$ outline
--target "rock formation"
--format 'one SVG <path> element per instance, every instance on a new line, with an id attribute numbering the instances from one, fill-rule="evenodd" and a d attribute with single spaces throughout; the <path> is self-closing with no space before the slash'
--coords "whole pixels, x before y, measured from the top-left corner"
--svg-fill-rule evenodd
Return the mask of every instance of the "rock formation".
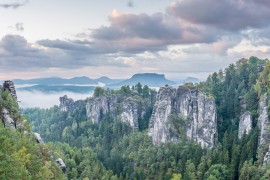
<path id="1" fill-rule="evenodd" d="M 61 169 L 64 174 L 66 173 L 66 166 L 64 162 L 61 158 L 57 158 L 59 159 L 56 159 L 56 162 Z"/>
<path id="2" fill-rule="evenodd" d="M 127 124 L 128 124 L 132 127 L 137 129 L 138 127 L 138 117 L 139 119 L 138 109 L 137 105 L 133 98 L 129 97 L 123 101 L 122 112 L 120 115 L 121 120 Z"/>
<path id="3" fill-rule="evenodd" d="M 11 95 L 16 99 L 17 99 L 17 96 L 16 92 L 15 87 L 12 81 L 5 81 L 3 84 L 3 89 L 6 90 L 10 91 Z"/>
<path id="4" fill-rule="evenodd" d="M 1 116 L 2 122 L 5 128 L 9 128 L 13 129 L 17 128 L 18 129 L 23 129 L 28 121 L 24 120 L 21 122 L 15 122 L 18 124 L 16 125 L 14 120 L 10 117 L 10 115 L 9 111 L 5 108 L 3 107 L 1 111 Z M 3 88 L 4 90 L 8 90 L 14 98 L 14 99 L 18 99 L 17 98 L 15 87 L 12 81 L 5 81 L 2 87 L 1 85 L 0 88 Z M 63 173 L 66 173 L 66 166 L 64 162 L 61 158 L 59 158 L 55 160 L 56 162 L 62 170 Z M 44 143 L 44 142 L 39 133 L 34 133 L 33 132 L 36 143 Z M 65 95 L 64 98 L 62 100 L 64 102 L 68 102 L 66 101 L 69 100 Z M 51 155 L 52 158 L 55 159 L 53 153 L 50 151 L 49 151 Z M 68 103 L 67 103 L 63 105 L 65 105 L 68 107 Z M 27 131 L 24 131 L 24 133 L 27 133 Z M 68 108 L 66 109 L 65 110 L 69 109 Z M 73 100 L 72 101 L 74 104 Z M 61 101 L 61 97 L 60 100 Z"/>
<path id="5" fill-rule="evenodd" d="M 200 143 L 202 147 L 213 147 L 215 143 L 217 135 L 216 108 L 213 98 L 209 97 L 194 87 L 180 86 L 177 90 L 168 86 L 160 88 L 159 92 L 157 96 L 157 100 L 154 106 L 153 113 L 150 121 L 149 130 L 149 134 L 152 138 L 154 144 L 159 144 L 168 141 L 173 141 L 182 139 L 186 138 L 194 141 Z"/>
<path id="6" fill-rule="evenodd" d="M 73 109 L 74 104 L 74 100 L 70 98 L 67 97 L 67 95 L 63 95 L 65 96 L 59 98 L 60 102 L 60 106 L 59 106 L 62 111 L 68 111 L 72 109 Z"/>
<path id="7" fill-rule="evenodd" d="M 244 112 L 240 117 L 238 132 L 238 138 L 241 138 L 244 134 L 248 134 L 252 128 L 252 117 L 250 112 L 248 111 Z"/>
<path id="8" fill-rule="evenodd" d="M 69 112 L 73 110 L 77 107 L 82 106 L 80 105 L 84 105 L 84 101 L 82 100 L 75 101 L 71 98 L 68 98 L 67 95 L 63 95 L 65 96 L 59 98 L 60 102 L 59 109 L 60 107 L 61 111 L 64 111 Z"/>
<path id="9" fill-rule="evenodd" d="M 56 159 L 55 161 L 57 164 L 61 169 L 64 174 L 66 173 L 66 166 L 64 162 L 61 158 Z M 40 144 L 44 143 L 44 142 L 39 133 L 34 132 L 33 135 L 34 133 L 34 137 L 36 141 L 36 143 Z M 55 159 L 55 154 L 54 156 L 53 152 L 49 151 L 50 157 L 53 159 Z"/>
<path id="10" fill-rule="evenodd" d="M 143 99 L 139 96 L 135 95 L 127 95 L 116 94 L 112 95 L 101 95 L 98 97 L 93 97 L 88 99 L 86 103 L 86 110 L 88 119 L 92 121 L 94 123 L 98 123 L 107 115 L 113 118 L 114 119 L 118 119 L 124 122 L 128 125 L 133 129 L 138 129 L 138 119 L 144 116 L 144 115 L 146 111 L 147 107 L 151 106 L 152 101 L 150 97 L 145 99 Z M 139 103 L 142 99 L 143 103 Z"/>
<path id="11" fill-rule="evenodd" d="M 39 133 L 34 132 L 34 136 L 37 143 L 44 143 L 44 142 Z"/>
<path id="12" fill-rule="evenodd" d="M 264 157 L 263 164 L 265 166 L 267 166 L 270 162 L 270 145 L 269 148 L 267 152 Z"/>
<path id="13" fill-rule="evenodd" d="M 15 128 L 15 124 L 14 120 L 10 117 L 10 113 L 9 112 L 6 108 L 2 108 L 1 115 L 2 122 L 5 128 L 6 127 L 11 128 Z"/>
<path id="14" fill-rule="evenodd" d="M 258 126 L 260 130 L 259 143 L 259 147 L 263 147 L 267 146 L 270 142 L 270 130 L 268 129 L 269 127 L 269 118 L 267 108 L 268 102 L 267 94 L 264 94 L 261 99 L 259 107 L 260 112 L 259 110 Z"/>
<path id="15" fill-rule="evenodd" d="M 86 109 L 88 118 L 89 119 L 94 123 L 99 123 L 103 118 L 109 111 L 110 106 L 112 103 L 113 105 L 112 101 L 116 98 L 112 97 L 102 96 L 104 95 L 101 96 L 96 98 L 91 98 L 87 101 L 86 105 Z"/>

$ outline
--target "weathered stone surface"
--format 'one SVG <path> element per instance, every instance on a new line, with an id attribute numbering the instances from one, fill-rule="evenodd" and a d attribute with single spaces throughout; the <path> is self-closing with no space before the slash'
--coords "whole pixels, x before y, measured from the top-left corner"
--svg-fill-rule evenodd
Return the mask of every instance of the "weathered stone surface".
<path id="1" fill-rule="evenodd" d="M 62 111 L 69 111 L 74 108 L 74 100 L 70 98 L 67 97 L 67 95 L 63 95 L 65 96 L 59 98 L 60 102 L 60 106 L 59 106 Z"/>
<path id="2" fill-rule="evenodd" d="M 264 157 L 263 164 L 265 166 L 269 165 L 270 161 L 270 145 L 269 148 L 267 152 Z"/>
<path id="3" fill-rule="evenodd" d="M 180 86 L 177 90 L 171 87 L 161 87 L 157 96 L 157 100 L 154 106 L 153 113 L 150 121 L 149 130 L 149 134 L 152 138 L 154 144 L 159 144 L 168 141 L 173 141 L 183 139 L 185 135 L 185 137 L 196 142 L 200 143 L 202 147 L 213 147 L 215 143 L 217 134 L 216 109 L 214 99 L 209 97 L 195 88 L 191 87 Z M 171 132 L 175 131 L 173 126 L 180 126 L 177 128 L 181 128 L 184 130 L 184 134 L 177 134 Z M 176 123 L 172 126 L 170 117 L 177 117 Z"/>
<path id="4" fill-rule="evenodd" d="M 165 142 L 172 139 L 171 135 L 170 137 L 168 122 L 169 122 L 169 117 L 172 113 L 172 109 L 176 92 L 176 90 L 170 87 L 161 87 L 158 94 L 157 95 L 156 102 L 154 106 L 149 126 L 149 135 L 152 137 L 153 143 L 158 144 Z"/>
<path id="5" fill-rule="evenodd" d="M 63 95 L 65 96 L 59 98 L 60 102 L 59 109 L 60 107 L 61 111 L 64 111 L 69 112 L 75 109 L 76 108 L 81 106 L 85 106 L 85 101 L 83 100 L 79 100 L 75 101 L 71 98 L 68 98 L 67 95 Z"/>
<path id="6" fill-rule="evenodd" d="M 123 104 L 122 109 L 122 111 L 120 115 L 120 119 L 127 124 L 134 128 L 138 128 L 138 108 L 136 102 L 130 97 L 126 99 L 125 99 L 122 104 Z"/>
<path id="7" fill-rule="evenodd" d="M 267 94 L 264 94 L 261 99 L 259 107 L 260 109 L 258 121 L 258 126 L 260 130 L 259 143 L 259 147 L 263 147 L 267 146 L 270 142 L 270 130 L 268 129 L 269 127 L 269 118 L 267 110 L 267 104 L 268 106 L 267 98 Z"/>
<path id="8" fill-rule="evenodd" d="M 6 108 L 2 108 L 1 115 L 2 122 L 5 128 L 6 127 L 11 128 L 15 128 L 15 124 L 14 120 L 10 117 L 10 113 L 9 112 Z"/>
<path id="9" fill-rule="evenodd" d="M 16 92 L 15 87 L 12 81 L 5 81 L 3 84 L 3 88 L 4 90 L 8 90 L 15 99 L 17 99 L 17 95 Z"/>
<path id="10" fill-rule="evenodd" d="M 148 107 L 151 103 L 151 99 L 149 96 L 149 102 L 147 98 L 145 103 L 139 103 L 138 99 L 142 98 L 141 97 L 134 95 L 126 95 L 128 96 L 118 94 L 116 95 L 102 95 L 98 97 L 93 97 L 88 99 L 86 103 L 86 110 L 88 119 L 92 121 L 94 123 L 98 123 L 107 115 L 113 118 L 114 119 L 118 119 L 124 122 L 128 125 L 133 129 L 138 129 L 138 119 L 142 117 L 145 113 L 146 111 L 146 107 Z"/>
<path id="11" fill-rule="evenodd" d="M 64 174 L 66 173 L 66 166 L 64 162 L 61 158 L 57 158 L 59 159 L 56 159 L 56 161 L 58 165 L 61 169 Z"/>
<path id="12" fill-rule="evenodd" d="M 99 123 L 102 119 L 109 111 L 109 107 L 111 103 L 110 99 L 106 96 L 102 96 L 95 98 L 91 98 L 87 101 L 86 105 L 86 109 L 88 118 L 89 119 L 94 123 Z"/>
<path id="13" fill-rule="evenodd" d="M 240 117 L 238 132 L 238 138 L 241 138 L 244 134 L 248 134 L 252 128 L 252 117 L 250 112 L 248 111 L 244 112 Z"/>

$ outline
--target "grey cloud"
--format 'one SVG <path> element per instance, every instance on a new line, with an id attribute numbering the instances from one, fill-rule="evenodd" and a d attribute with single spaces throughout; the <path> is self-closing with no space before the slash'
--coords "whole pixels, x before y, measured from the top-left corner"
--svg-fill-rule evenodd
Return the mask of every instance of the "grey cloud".
<path id="1" fill-rule="evenodd" d="M 23 23 L 16 23 L 15 26 L 16 30 L 19 31 L 24 31 L 24 28 Z"/>
<path id="2" fill-rule="evenodd" d="M 73 68 L 79 68 L 85 66 L 99 66 L 104 65 L 128 67 L 127 66 L 124 62 L 109 58 L 103 55 L 92 54 L 87 48 L 83 47 L 80 48 L 79 45 L 58 40 L 56 42 L 59 47 L 61 44 L 62 49 L 40 47 L 37 46 L 26 41 L 24 37 L 16 35 L 6 35 L 0 42 L 0 68 L 1 72 L 10 71 L 16 71 L 14 70 L 23 71 L 33 69 L 40 70 L 38 69 L 58 68 L 62 68 L 66 69 Z M 44 40 L 41 44 L 49 43 L 54 44 L 54 41 Z M 52 46 L 50 47 L 55 47 L 56 45 Z"/>
<path id="3" fill-rule="evenodd" d="M 244 36 L 244 38 L 250 41 L 252 45 L 257 46 L 270 46 L 270 27 L 266 27 L 268 28 L 259 29 L 255 29 L 247 31 L 243 31 L 242 33 Z"/>
<path id="4" fill-rule="evenodd" d="M 52 41 L 48 42 L 40 41 L 39 43 L 45 46 L 63 49 L 70 48 L 68 49 L 87 48 L 89 53 L 106 54 L 123 52 L 130 53 L 135 53 L 147 51 L 155 51 L 166 50 L 169 45 L 201 43 L 210 43 L 217 40 L 223 32 L 215 29 L 206 29 L 206 27 L 194 25 L 187 25 L 173 17 L 162 13 L 157 13 L 152 15 L 144 14 L 121 14 L 109 17 L 110 25 L 108 26 L 101 26 L 100 28 L 94 29 L 89 33 L 80 33 L 77 37 L 84 40 L 66 41 L 67 42 Z"/>
<path id="5" fill-rule="evenodd" d="M 175 3 L 168 7 L 167 12 L 171 15 L 195 24 L 210 25 L 219 28 L 232 31 L 238 30 L 242 30 L 248 28 L 258 28 L 270 25 L 269 24 L 270 14 L 270 1 L 266 0 L 204 0 L 183 0 Z"/>
<path id="6" fill-rule="evenodd" d="M 5 8 L 9 8 L 16 9 L 25 5 L 29 2 L 27 1 L 26 1 L 19 3 L 20 2 L 8 3 L 0 3 L 0 7 Z"/>

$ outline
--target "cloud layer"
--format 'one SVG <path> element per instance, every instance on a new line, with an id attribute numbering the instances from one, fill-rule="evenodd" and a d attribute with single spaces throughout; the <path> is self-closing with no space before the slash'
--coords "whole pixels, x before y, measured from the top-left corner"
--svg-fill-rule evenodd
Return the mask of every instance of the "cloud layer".
<path id="1" fill-rule="evenodd" d="M 28 1 L 24 1 L 20 2 L 21 1 L 16 1 L 12 2 L 12 0 L 11 1 L 7 1 L 3 3 L 4 2 L 0 2 L 0 7 L 5 8 L 9 8 L 16 9 L 25 5 L 29 2 Z"/>
<path id="2" fill-rule="evenodd" d="M 214 0 L 203 0 L 205 1 L 197 0 L 185 0 L 174 3 L 167 8 L 168 13 L 174 16 L 195 24 L 199 24 L 208 25 L 222 29 L 233 31 L 238 30 L 242 30 L 248 28 L 259 28 L 264 27 L 269 25 L 270 13 L 270 1 L 264 0 L 222 0 L 218 1 Z"/>
<path id="3" fill-rule="evenodd" d="M 116 67 L 126 72 L 141 71 L 155 71 L 176 73 L 177 72 L 205 72 L 217 70 L 217 68 L 223 67 L 239 58 L 251 55 L 258 55 L 264 57 L 269 55 L 270 39 L 270 1 L 266 0 L 224 0 L 220 1 L 214 0 L 181 0 L 171 4 L 163 12 L 159 12 L 152 14 L 142 13 L 138 14 L 126 13 L 121 13 L 114 9 L 108 19 L 108 24 L 82 32 L 72 39 L 43 39 L 33 43 L 28 42 L 23 36 L 9 35 L 4 36 L 0 42 L 0 70 L 3 72 L 15 69 L 19 71 L 32 70 L 43 70 L 55 68 L 70 69 L 79 69 L 83 67 Z M 16 28 L 19 32 L 24 30 L 23 23 L 17 23 Z M 17 8 L 14 4 L 10 4 L 5 7 Z M 133 7 L 133 1 L 128 1 L 128 6 Z M 18 5 L 19 8 L 23 3 Z"/>

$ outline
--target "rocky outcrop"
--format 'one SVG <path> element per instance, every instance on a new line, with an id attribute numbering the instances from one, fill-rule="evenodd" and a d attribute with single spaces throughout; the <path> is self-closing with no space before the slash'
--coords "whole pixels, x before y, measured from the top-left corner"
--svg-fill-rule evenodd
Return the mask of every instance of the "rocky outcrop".
<path id="1" fill-rule="evenodd" d="M 217 135 L 216 108 L 213 98 L 209 97 L 197 89 L 193 87 L 180 86 L 177 90 L 171 87 L 161 87 L 157 96 L 157 100 L 154 106 L 153 113 L 150 121 L 149 130 L 149 134 L 152 138 L 154 144 L 159 144 L 168 141 L 174 141 L 186 138 L 194 141 L 200 143 L 202 147 L 213 147 L 215 143 Z"/>
<path id="2" fill-rule="evenodd" d="M 86 110 L 88 119 L 90 119 L 95 125 L 95 123 L 99 123 L 103 118 L 109 111 L 110 106 L 112 103 L 111 101 L 115 98 L 110 97 L 110 98 L 106 96 L 101 96 L 96 98 L 91 98 L 87 101 L 86 106 Z"/>
<path id="3" fill-rule="evenodd" d="M 269 119 L 267 108 L 268 102 L 267 94 L 264 94 L 261 99 L 259 107 L 259 111 L 258 126 L 260 130 L 259 143 L 259 147 L 264 147 L 268 145 L 270 141 L 270 140 Z"/>
<path id="4" fill-rule="evenodd" d="M 67 95 L 63 95 L 65 96 L 59 98 L 60 102 L 60 106 L 59 106 L 62 111 L 69 111 L 75 107 L 73 107 L 74 105 L 74 100 L 70 98 L 67 97 Z"/>
<path id="5" fill-rule="evenodd" d="M 10 117 L 10 113 L 9 112 L 6 108 L 2 108 L 1 115 L 2 122 L 4 126 L 5 127 L 14 129 L 15 128 L 15 124 L 14 120 Z"/>
<path id="6" fill-rule="evenodd" d="M 130 98 L 125 99 L 122 104 L 122 112 L 120 114 L 120 119 L 127 124 L 128 124 L 132 127 L 137 129 L 138 127 L 138 117 L 139 119 L 138 108 L 137 103 L 135 102 L 133 98 L 129 97 Z"/>
<path id="7" fill-rule="evenodd" d="M 266 166 L 270 163 L 270 145 L 269 148 L 267 152 L 264 157 L 263 161 L 263 165 Z"/>
<path id="8" fill-rule="evenodd" d="M 248 111 L 244 112 L 240 117 L 238 132 L 238 138 L 241 138 L 244 134 L 248 134 L 252 128 L 252 117 L 250 112 Z"/>
<path id="9" fill-rule="evenodd" d="M 37 143 L 44 143 L 44 142 L 39 133 L 34 132 L 34 134 L 33 132 L 36 142 Z"/>
<path id="10" fill-rule="evenodd" d="M 149 126 L 149 134 L 152 138 L 153 142 L 156 144 L 158 144 L 162 142 L 171 141 L 173 140 L 173 138 L 169 132 L 169 118 L 172 113 L 173 109 L 176 90 L 169 87 L 162 87 L 160 89 L 156 99 L 156 102 L 153 109 L 153 114 L 152 114 Z"/>
<path id="11" fill-rule="evenodd" d="M 61 158 L 58 158 L 57 160 L 56 158 L 56 162 L 61 169 L 64 174 L 66 174 L 66 166 L 64 162 Z"/>
<path id="12" fill-rule="evenodd" d="M 83 105 L 84 106 L 85 104 L 83 100 L 74 101 L 72 98 L 68 98 L 67 95 L 63 95 L 65 96 L 59 98 L 60 103 L 59 107 L 61 110 L 62 111 L 69 112 L 73 110 L 77 107 L 79 107 Z"/>
<path id="13" fill-rule="evenodd" d="M 17 99 L 17 96 L 14 84 L 12 81 L 5 81 L 3 84 L 3 88 L 4 90 L 8 90 L 15 99 Z"/>
<path id="14" fill-rule="evenodd" d="M 63 160 L 60 158 L 57 159 L 55 157 L 54 153 L 51 151 L 49 151 L 49 154 L 51 158 L 56 160 L 55 161 L 57 164 L 61 169 L 64 174 L 66 173 L 66 166 Z M 36 142 L 38 144 L 43 144 L 44 142 L 39 133 L 34 132 L 33 134 Z"/>
<path id="15" fill-rule="evenodd" d="M 139 118 L 143 117 L 146 111 L 147 107 L 151 106 L 152 101 L 150 97 L 143 99 L 141 96 L 129 94 L 131 95 L 113 94 L 111 95 L 101 95 L 97 97 L 93 97 L 88 99 L 86 103 L 86 110 L 88 119 L 92 121 L 92 122 L 96 124 L 100 122 L 104 119 L 105 116 L 108 116 L 114 119 L 118 119 L 130 126 L 133 129 L 138 129 L 139 124 L 138 123 Z"/>

